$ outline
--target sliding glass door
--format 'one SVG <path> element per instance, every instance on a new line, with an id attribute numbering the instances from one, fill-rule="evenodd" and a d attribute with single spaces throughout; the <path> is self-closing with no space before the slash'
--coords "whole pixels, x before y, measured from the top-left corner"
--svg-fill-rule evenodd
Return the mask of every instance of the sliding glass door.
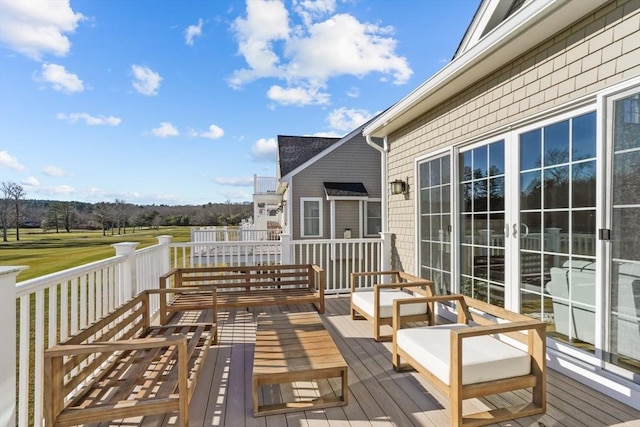
<path id="1" fill-rule="evenodd" d="M 435 280 L 439 294 L 457 292 L 543 320 L 548 324 L 547 335 L 573 355 L 588 363 L 607 367 L 637 380 L 640 376 L 640 90 L 636 88 L 607 99 L 606 113 L 599 116 L 594 105 L 506 132 L 495 138 L 463 147 L 418 162 L 419 202 L 419 255 L 421 276 Z M 607 137 L 598 144 L 599 132 Z"/>

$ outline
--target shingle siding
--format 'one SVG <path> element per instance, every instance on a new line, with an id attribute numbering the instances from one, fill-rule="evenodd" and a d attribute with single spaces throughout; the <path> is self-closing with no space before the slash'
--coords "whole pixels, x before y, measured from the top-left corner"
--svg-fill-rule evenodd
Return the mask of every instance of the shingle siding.
<path id="1" fill-rule="evenodd" d="M 640 0 L 621 0 L 612 2 L 522 55 L 500 70 L 472 84 L 465 90 L 391 135 L 389 141 L 388 171 L 390 180 L 409 177 L 410 197 L 389 196 L 389 231 L 396 234 L 396 252 L 393 268 L 401 268 L 416 273 L 415 246 L 416 233 L 414 200 L 416 200 L 414 172 L 415 159 L 437 149 L 473 139 L 514 122 L 591 94 L 640 74 Z"/>
<path id="2" fill-rule="evenodd" d="M 365 187 L 370 198 L 380 198 L 381 163 L 380 152 L 368 145 L 362 135 L 357 135 L 346 142 L 300 172 L 293 177 L 292 192 L 292 200 L 297 200 L 301 197 L 323 197 L 323 238 L 330 238 L 330 203 L 326 199 L 323 182 L 327 181 L 336 182 L 362 182 Z M 338 201 L 337 204 L 346 203 L 351 207 L 355 207 L 355 214 L 345 218 L 344 214 L 337 215 L 336 224 L 336 237 L 342 238 L 344 228 L 351 228 L 353 237 L 357 237 L 359 224 L 358 211 L 358 204 L 354 202 L 346 202 Z M 300 209 L 299 202 L 295 202 L 292 208 L 293 214 L 291 225 L 293 239 L 300 239 Z"/>

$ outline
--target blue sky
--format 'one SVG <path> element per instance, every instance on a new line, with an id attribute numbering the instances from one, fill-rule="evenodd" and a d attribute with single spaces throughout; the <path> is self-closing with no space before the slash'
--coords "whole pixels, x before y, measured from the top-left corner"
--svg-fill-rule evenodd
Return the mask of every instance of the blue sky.
<path id="1" fill-rule="evenodd" d="M 22 184 L 27 198 L 92 202 L 121 200 L 135 204 L 194 204 L 251 201 L 254 174 L 275 177 L 276 137 L 282 135 L 342 136 L 405 96 L 450 61 L 478 5 L 480 0 L 287 0 L 283 1 L 167 0 L 0 0 L 0 181 Z"/>

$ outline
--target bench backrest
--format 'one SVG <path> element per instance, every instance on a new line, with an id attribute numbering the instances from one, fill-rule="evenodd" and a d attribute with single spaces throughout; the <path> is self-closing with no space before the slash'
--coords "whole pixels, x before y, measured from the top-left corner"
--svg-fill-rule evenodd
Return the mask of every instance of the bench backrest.
<path id="1" fill-rule="evenodd" d="M 457 295 L 455 297 L 459 305 L 457 322 L 460 323 L 484 325 L 491 325 L 499 323 L 503 321 L 513 322 L 532 321 L 532 318 L 523 314 L 516 313 L 506 309 L 467 296 Z M 519 332 L 504 333 L 511 338 L 523 343 L 527 343 L 527 333 Z"/>
<path id="2" fill-rule="evenodd" d="M 434 295 L 433 282 L 429 280 L 401 271 L 398 271 L 397 274 L 398 278 L 398 282 L 403 283 L 416 283 L 416 286 L 410 286 L 404 288 L 409 290 L 416 294 L 430 297 Z"/>
<path id="3" fill-rule="evenodd" d="M 309 264 L 300 265 L 280 265 L 225 267 L 202 267 L 174 269 L 160 278 L 160 288 L 170 288 L 168 281 L 173 280 L 173 287 L 189 287 L 205 285 L 214 285 L 219 292 L 223 292 L 227 289 L 235 289 L 239 288 L 254 289 L 263 287 L 300 288 L 307 288 L 316 289 L 324 284 L 317 283 L 314 266 Z"/>
<path id="4" fill-rule="evenodd" d="M 142 293 L 117 308 L 94 323 L 88 326 L 58 345 L 65 345 L 88 344 L 94 342 L 105 342 L 139 337 L 149 326 L 149 297 L 147 293 Z M 87 386 L 91 384 L 91 378 L 97 377 L 95 372 L 102 372 L 110 368 L 109 360 L 113 358 L 111 353 L 90 354 L 86 353 L 64 358 L 62 369 L 64 379 L 63 396 L 68 396 L 77 393 L 78 386 Z"/>

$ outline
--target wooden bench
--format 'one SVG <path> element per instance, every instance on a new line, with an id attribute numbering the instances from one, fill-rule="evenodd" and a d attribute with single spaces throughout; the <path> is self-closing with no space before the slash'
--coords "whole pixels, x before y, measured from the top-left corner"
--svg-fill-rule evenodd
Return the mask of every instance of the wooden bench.
<path id="1" fill-rule="evenodd" d="M 252 379 L 254 416 L 259 416 L 292 411 L 324 408 L 347 404 L 348 390 L 348 367 L 338 348 L 323 324 L 318 314 L 314 312 L 274 315 L 261 315 L 258 320 Z M 284 402 L 259 404 L 259 387 L 266 385 L 292 383 L 298 381 L 324 380 L 332 378 L 341 378 L 341 394 L 332 392 L 312 398 L 284 400 Z"/>
<path id="2" fill-rule="evenodd" d="M 380 329 L 382 325 L 392 325 L 392 318 L 393 300 L 429 296 L 435 295 L 434 282 L 400 271 L 380 271 L 378 272 L 359 272 L 350 274 L 350 302 L 352 319 L 364 318 L 373 323 L 373 333 L 375 341 L 389 340 L 392 335 L 380 336 Z M 425 304 L 402 305 L 402 316 L 405 321 L 428 321 L 432 312 Z M 359 288 L 358 282 L 362 279 L 382 282 Z"/>
<path id="3" fill-rule="evenodd" d="M 496 423 L 520 417 L 544 413 L 546 409 L 546 384 L 545 351 L 546 327 L 545 323 L 466 296 L 457 295 L 421 298 L 424 303 L 454 302 L 457 306 L 457 323 L 415 327 L 403 328 L 400 308 L 407 300 L 394 301 L 393 324 L 393 367 L 400 371 L 402 359 L 436 385 L 449 399 L 452 426 L 478 426 Z M 462 415 L 462 400 L 528 388 L 532 389 L 531 402 L 509 407 L 501 407 L 488 411 Z"/>
<path id="4" fill-rule="evenodd" d="M 324 295 L 324 270 L 315 265 L 305 264 L 301 265 L 284 265 L 180 268 L 172 270 L 160 278 L 160 289 L 178 289 L 185 287 L 215 288 L 217 292 L 217 308 L 242 308 L 294 304 L 313 304 L 319 313 L 324 313 L 325 308 Z M 166 316 L 176 312 L 209 308 L 209 298 L 202 294 L 177 294 L 168 301 L 161 299 L 161 323 L 167 323 Z"/>
<path id="5" fill-rule="evenodd" d="M 144 291 L 102 318 L 63 342 L 44 351 L 44 390 L 45 426 L 68 426 L 174 412 L 178 412 L 181 426 L 188 426 L 188 407 L 198 376 L 210 346 L 217 342 L 217 325 L 213 323 L 192 323 L 161 325 L 151 325 L 150 293 L 159 293 L 163 298 L 166 292 L 159 290 Z M 208 292 L 210 307 L 215 304 L 212 292 Z M 185 293 L 195 291 L 184 289 Z"/>

